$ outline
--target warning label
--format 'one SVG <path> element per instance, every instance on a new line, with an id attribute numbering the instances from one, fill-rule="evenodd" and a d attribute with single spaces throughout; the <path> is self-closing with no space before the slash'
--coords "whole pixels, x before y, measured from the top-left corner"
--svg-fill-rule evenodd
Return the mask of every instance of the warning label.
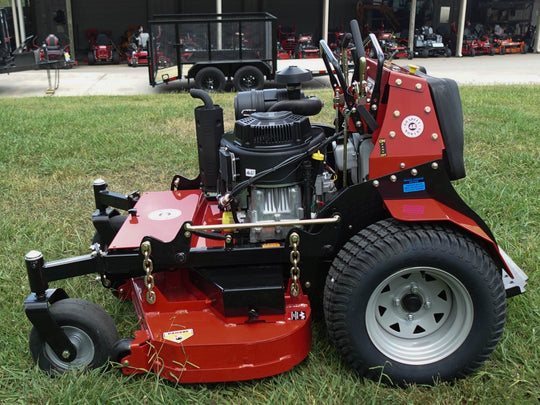
<path id="1" fill-rule="evenodd" d="M 173 331 L 165 332 L 163 334 L 163 339 L 177 343 L 181 343 L 189 338 L 194 335 L 194 333 L 193 329 L 184 329 L 182 330 Z"/>

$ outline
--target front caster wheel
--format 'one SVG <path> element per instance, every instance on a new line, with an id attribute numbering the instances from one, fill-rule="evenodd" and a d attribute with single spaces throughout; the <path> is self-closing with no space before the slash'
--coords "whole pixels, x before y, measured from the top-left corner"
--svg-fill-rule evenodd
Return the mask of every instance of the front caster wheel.
<path id="1" fill-rule="evenodd" d="M 363 230 L 346 244 L 333 262 L 326 282 L 324 302 L 325 317 L 330 336 L 347 361 L 356 369 L 376 380 L 383 373 L 390 378 L 390 383 L 400 384 L 404 382 L 430 384 L 438 380 L 452 380 L 466 376 L 480 366 L 494 349 L 503 329 L 506 309 L 506 296 L 500 272 L 490 255 L 472 239 L 450 226 L 421 223 L 412 225 L 388 219 L 376 223 Z"/>
<path id="2" fill-rule="evenodd" d="M 45 341 L 34 326 L 30 332 L 29 345 L 32 356 L 41 369 L 52 375 L 62 374 L 69 370 L 95 369 L 107 364 L 112 353 L 112 348 L 118 340 L 118 333 L 113 320 L 102 308 L 91 302 L 80 299 L 73 299 L 69 298 L 54 303 L 49 309 L 51 315 L 54 320 L 63 330 L 77 350 L 76 358 L 71 363 L 58 356 Z"/>

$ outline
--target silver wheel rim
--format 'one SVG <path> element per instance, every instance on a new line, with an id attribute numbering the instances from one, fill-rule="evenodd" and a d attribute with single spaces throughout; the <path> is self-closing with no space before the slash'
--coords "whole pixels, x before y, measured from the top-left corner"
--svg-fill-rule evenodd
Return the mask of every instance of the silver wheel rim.
<path id="1" fill-rule="evenodd" d="M 458 349 L 466 339 L 472 327 L 474 316 L 472 299 L 464 285 L 455 277 L 440 269 L 429 267 L 415 267 L 401 270 L 384 279 L 370 296 L 366 310 L 366 329 L 371 340 L 380 352 L 390 359 L 407 365 L 426 365 L 444 359 Z"/>
<path id="2" fill-rule="evenodd" d="M 71 362 L 67 362 L 58 357 L 58 356 L 46 342 L 44 350 L 51 363 L 56 369 L 60 370 L 79 369 L 89 365 L 93 360 L 95 351 L 93 342 L 89 335 L 81 329 L 71 326 L 63 326 L 62 329 L 70 341 L 75 347 L 77 351 L 77 357 Z"/>

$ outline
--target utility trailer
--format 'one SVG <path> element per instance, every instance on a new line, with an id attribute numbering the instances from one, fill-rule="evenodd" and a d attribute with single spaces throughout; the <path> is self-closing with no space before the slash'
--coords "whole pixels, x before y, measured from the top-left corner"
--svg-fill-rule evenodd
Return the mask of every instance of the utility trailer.
<path id="1" fill-rule="evenodd" d="M 263 88 L 265 79 L 272 80 L 277 70 L 276 17 L 268 13 L 243 13 L 239 14 L 198 14 L 156 15 L 149 22 L 150 37 L 149 80 L 152 86 L 182 79 L 194 80 L 196 87 L 209 91 L 222 91 L 229 80 L 233 81 L 236 90 L 243 91 L 254 89 L 258 90 Z"/>

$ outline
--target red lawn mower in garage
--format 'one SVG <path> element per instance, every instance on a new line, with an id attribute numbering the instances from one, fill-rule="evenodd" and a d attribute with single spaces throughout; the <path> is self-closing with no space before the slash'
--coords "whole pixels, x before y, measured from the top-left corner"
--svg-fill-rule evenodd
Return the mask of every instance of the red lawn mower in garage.
<path id="1" fill-rule="evenodd" d="M 283 373 L 304 360 L 310 351 L 312 312 L 322 311 L 331 339 L 351 367 L 377 381 L 382 372 L 392 383 L 427 383 L 464 377 L 476 370 L 491 353 L 503 331 L 507 297 L 524 292 L 527 276 L 499 246 L 487 225 L 457 194 L 450 181 L 464 177 L 462 108 L 456 82 L 388 64 L 374 34 L 369 37 L 377 58 L 366 58 L 357 22 L 351 21 L 355 68 L 350 82 L 324 40 L 320 44 L 333 89 L 336 114 L 334 126 L 309 122 L 324 106 L 317 97 L 306 97 L 300 87 L 312 74 L 293 66 L 279 73 L 276 80 L 287 88 L 245 91 L 235 97 L 235 129 L 224 134 L 222 110 L 205 91 L 194 89 L 190 93 L 204 104 L 194 109 L 200 173 L 196 180 L 175 174 L 169 191 L 121 194 L 109 190 L 106 182 L 98 178 L 93 185 L 96 207 L 92 220 L 96 230 L 90 254 L 46 263 L 40 251 L 30 251 L 25 258 L 32 293 L 25 301 L 26 314 L 33 325 L 30 335 L 30 352 L 41 368 L 54 375 L 71 369 L 96 368 L 114 360 L 126 375 L 152 372 L 171 381 L 183 383 L 247 380 Z M 102 308 L 86 300 L 70 298 L 62 288 L 49 288 L 49 282 L 96 272 L 102 283 L 121 299 L 132 301 L 141 326 L 130 338 L 119 339 L 113 319 Z"/>

